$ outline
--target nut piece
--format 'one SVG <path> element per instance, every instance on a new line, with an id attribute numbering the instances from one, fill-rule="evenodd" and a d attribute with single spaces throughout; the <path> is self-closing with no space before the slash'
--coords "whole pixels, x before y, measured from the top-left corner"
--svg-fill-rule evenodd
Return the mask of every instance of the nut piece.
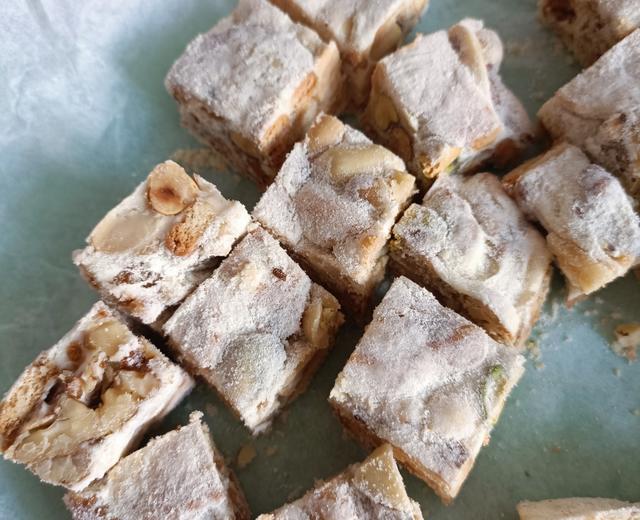
<path id="1" fill-rule="evenodd" d="M 470 69 L 479 84 L 483 86 L 484 93 L 490 94 L 490 85 L 484 55 L 483 48 L 481 44 L 473 31 L 461 24 L 453 26 L 448 33 L 452 44 L 459 54 L 460 61 Z"/>
<path id="2" fill-rule="evenodd" d="M 136 248 L 144 243 L 145 239 L 154 233 L 157 223 L 152 214 L 144 213 L 135 213 L 122 217 L 116 217 L 112 215 L 107 215 L 95 228 L 91 234 L 90 241 L 94 248 L 99 251 L 105 253 L 118 253 Z"/>
<path id="3" fill-rule="evenodd" d="M 382 131 L 386 130 L 390 125 L 398 122 L 399 120 L 397 112 L 391 99 L 386 94 L 378 94 L 373 105 L 373 119 L 377 128 Z"/>
<path id="4" fill-rule="evenodd" d="M 114 356 L 121 345 L 129 341 L 131 334 L 123 324 L 116 320 L 107 320 L 94 328 L 86 332 L 84 340 L 85 347 L 90 350 L 95 350 L 102 351 L 110 357 Z"/>
<path id="5" fill-rule="evenodd" d="M 307 146 L 309 153 L 314 154 L 321 152 L 328 148 L 337 144 L 342 140 L 345 129 L 344 124 L 337 118 L 330 116 L 324 115 L 319 121 L 310 128 L 307 134 L 308 138 Z"/>
<path id="6" fill-rule="evenodd" d="M 403 159 L 408 162 L 411 162 L 413 158 L 413 149 L 409 135 L 403 128 L 397 126 L 392 128 L 389 134 L 389 139 L 392 144 L 392 146 Z"/>
<path id="7" fill-rule="evenodd" d="M 381 59 L 390 52 L 395 49 L 403 38 L 403 31 L 394 19 L 389 19 L 378 31 L 370 51 L 370 56 L 372 60 L 377 61 Z"/>
<path id="8" fill-rule="evenodd" d="M 367 173 L 381 168 L 404 169 L 404 165 L 402 160 L 384 147 L 377 145 L 373 145 L 363 148 L 345 149 L 343 148 L 330 150 L 332 161 L 331 173 L 334 179 L 344 181 L 360 173 Z"/>
<path id="9" fill-rule="evenodd" d="M 391 446 L 386 444 L 374 450 L 370 457 L 355 469 L 353 480 L 355 485 L 376 497 L 380 497 L 387 506 L 402 511 L 410 509 L 410 503 L 402 479 L 395 462 Z"/>
<path id="10" fill-rule="evenodd" d="M 201 237 L 215 216 L 215 210 L 206 202 L 198 200 L 186 210 L 183 220 L 172 227 L 165 239 L 165 244 L 167 248 L 177 256 L 186 256 L 192 253 L 197 247 Z"/>
<path id="11" fill-rule="evenodd" d="M 147 182 L 147 195 L 149 203 L 152 209 L 164 215 L 174 215 L 179 213 L 194 202 L 198 191 L 197 183 L 187 174 L 183 168 L 173 161 L 167 161 L 156 166 L 149 176 Z"/>
<path id="12" fill-rule="evenodd" d="M 459 156 L 462 150 L 458 147 L 444 146 L 437 161 L 433 162 L 429 156 L 425 154 L 420 155 L 419 160 L 423 173 L 428 178 L 434 178 L 447 169 Z"/>

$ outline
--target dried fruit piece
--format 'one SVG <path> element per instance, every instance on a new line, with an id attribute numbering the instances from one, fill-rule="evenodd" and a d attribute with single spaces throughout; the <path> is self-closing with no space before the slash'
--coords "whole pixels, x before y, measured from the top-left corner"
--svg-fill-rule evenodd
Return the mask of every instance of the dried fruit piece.
<path id="1" fill-rule="evenodd" d="M 151 208 L 159 213 L 166 215 L 174 215 L 179 213 L 192 204 L 196 197 L 198 190 L 196 183 L 189 176 L 182 167 L 172 161 L 167 161 L 158 165 L 154 169 L 149 175 L 147 182 L 147 197 Z"/>

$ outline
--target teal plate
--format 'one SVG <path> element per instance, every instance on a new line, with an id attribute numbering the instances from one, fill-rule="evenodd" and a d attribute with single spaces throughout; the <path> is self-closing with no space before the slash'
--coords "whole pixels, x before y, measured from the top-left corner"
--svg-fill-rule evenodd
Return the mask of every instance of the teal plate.
<path id="1" fill-rule="evenodd" d="M 165 73 L 190 39 L 211 26 L 234 6 L 232 1 L 169 0 L 116 2 L 60 0 L 20 0 L 0 6 L 0 77 L 4 91 L 0 99 L 0 222 L 4 223 L 0 239 L 0 341 L 2 348 L 0 391 L 5 391 L 37 353 L 55 343 L 89 308 L 96 296 L 79 276 L 69 258 L 99 218 L 138 184 L 152 167 L 180 148 L 198 146 L 179 126 L 176 107 L 162 86 Z M 510 398 L 488 446 L 481 451 L 475 468 L 453 505 L 445 508 L 424 483 L 405 473 L 408 492 L 432 519 L 477 519 L 514 518 L 518 500 L 576 496 L 603 496 L 640 501 L 640 363 L 629 364 L 608 349 L 616 323 L 640 320 L 640 285 L 632 275 L 613 283 L 591 300 L 569 311 L 562 306 L 562 280 L 556 276 L 553 291 L 535 335 L 540 355 L 528 361 L 526 374 Z M 272 432 L 254 440 L 209 389 L 200 385 L 155 433 L 185 422 L 190 410 L 203 409 L 216 442 L 232 464 L 240 447 L 252 443 L 258 457 L 237 473 L 254 513 L 266 512 L 300 495 L 318 479 L 330 477 L 366 453 L 346 436 L 325 402 L 334 380 L 357 341 L 360 330 L 345 329 L 335 349 L 308 389 L 277 421 Z M 578 71 L 577 65 L 535 18 L 535 0 L 434 0 L 418 29 L 425 32 L 443 28 L 466 16 L 483 18 L 505 41 L 504 77 L 534 115 L 541 103 Z M 62 500 L 63 490 L 42 484 L 21 466 L 0 462 L 0 519 L 68 519 Z M 235 197 L 252 207 L 259 195 L 251 183 L 225 171 L 206 174 L 227 196 Z"/>

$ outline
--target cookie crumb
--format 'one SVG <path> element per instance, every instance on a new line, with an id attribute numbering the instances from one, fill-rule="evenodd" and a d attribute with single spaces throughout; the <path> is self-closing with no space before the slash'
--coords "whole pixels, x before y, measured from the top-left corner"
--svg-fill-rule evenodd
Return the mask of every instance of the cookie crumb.
<path id="1" fill-rule="evenodd" d="M 246 444 L 240 448 L 236 460 L 236 464 L 239 469 L 242 469 L 249 465 L 255 458 L 257 454 L 255 447 L 251 444 Z"/>
<path id="2" fill-rule="evenodd" d="M 614 353 L 621 357 L 625 358 L 630 362 L 637 360 L 637 350 L 640 345 L 640 323 L 628 323 L 619 325 L 615 330 L 616 339 L 611 346 Z"/>

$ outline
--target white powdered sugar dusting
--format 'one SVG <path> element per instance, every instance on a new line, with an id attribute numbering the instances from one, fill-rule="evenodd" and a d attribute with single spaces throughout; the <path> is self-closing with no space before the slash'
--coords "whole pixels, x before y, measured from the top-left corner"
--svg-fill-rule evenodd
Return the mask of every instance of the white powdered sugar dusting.
<path id="1" fill-rule="evenodd" d="M 265 0 L 241 0 L 230 16 L 222 20 L 208 32 L 195 38 L 169 72 L 166 82 L 170 89 L 178 87 L 189 96 L 196 98 L 210 108 L 217 116 L 225 119 L 233 130 L 253 137 L 256 142 L 260 142 L 264 132 L 271 127 L 278 115 L 291 113 L 292 98 L 296 89 L 313 70 L 316 57 L 325 46 L 320 38 L 311 30 L 293 22 L 288 16 Z"/>
<path id="2" fill-rule="evenodd" d="M 475 458 L 499 413 L 508 392 L 522 374 L 524 358 L 512 349 L 495 342 L 478 327 L 438 303 L 430 293 L 404 277 L 396 279 L 374 314 L 374 318 L 336 382 L 330 397 L 335 405 L 360 419 L 377 436 L 399 448 L 420 466 L 435 474 L 455 493 L 466 476 L 465 463 Z"/>
<path id="3" fill-rule="evenodd" d="M 416 262 L 429 264 L 440 279 L 459 293 L 472 297 L 488 307 L 511 335 L 517 336 L 520 328 L 529 324 L 537 310 L 538 298 L 546 279 L 551 260 L 544 238 L 526 219 L 502 187 L 499 179 L 491 174 L 484 173 L 468 177 L 456 175 L 441 177 L 426 195 L 421 206 L 413 204 L 394 228 L 394 237 L 400 241 L 400 255 L 412 258 Z"/>

